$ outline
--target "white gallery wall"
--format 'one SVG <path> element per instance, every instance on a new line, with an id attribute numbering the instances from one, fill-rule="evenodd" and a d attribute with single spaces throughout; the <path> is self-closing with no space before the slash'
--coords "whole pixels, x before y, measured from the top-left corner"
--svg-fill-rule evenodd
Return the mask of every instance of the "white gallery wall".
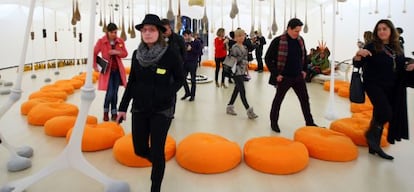
<path id="1" fill-rule="evenodd" d="M 355 52 L 357 39 L 362 37 L 362 33 L 367 30 L 373 30 L 375 23 L 380 19 L 390 17 L 394 24 L 404 29 L 405 47 L 406 56 L 412 57 L 411 53 L 414 49 L 414 27 L 410 21 L 414 16 L 414 0 L 348 0 L 344 3 L 335 4 L 333 0 L 275 0 L 276 8 L 276 21 L 278 25 L 277 36 L 282 33 L 289 18 L 295 16 L 305 21 L 305 11 L 307 3 L 307 22 L 309 29 L 308 33 L 302 33 L 308 50 L 317 46 L 318 42 L 323 39 L 335 54 L 335 60 L 341 61 L 351 58 Z M 89 33 L 88 29 L 89 11 L 87 0 L 79 0 L 81 15 L 81 22 L 76 25 L 77 39 L 73 35 L 73 26 L 69 23 L 72 16 L 72 0 L 38 0 L 36 6 L 32 28 L 35 33 L 35 40 L 29 40 L 26 63 L 58 58 L 62 59 L 81 58 L 87 57 L 87 53 Z M 24 28 L 27 21 L 29 0 L 1 0 L 0 5 L 0 22 L 2 26 L 0 33 L 0 57 L 0 69 L 18 65 L 19 58 L 22 50 Z M 229 16 L 232 0 L 205 0 L 207 7 L 207 14 L 209 21 L 209 30 L 213 30 L 210 34 L 210 46 L 215 36 L 215 31 L 220 27 L 224 27 L 227 32 L 239 26 L 250 33 L 252 25 L 252 0 L 238 1 L 239 15 L 232 21 Z M 168 8 L 168 0 L 139 1 L 134 0 L 134 24 L 140 24 L 146 12 L 155 13 L 165 18 Z M 273 20 L 271 12 L 271 0 L 258 1 L 254 0 L 254 28 L 258 29 L 260 24 L 263 35 L 267 38 L 269 31 L 269 26 Z M 199 19 L 203 16 L 204 8 L 196 6 L 188 7 L 188 0 L 181 0 L 181 15 Z M 98 12 L 92 15 L 96 17 L 97 23 L 94 33 L 96 39 L 103 37 L 102 27 L 98 26 L 100 17 L 99 13 L 102 5 L 112 2 L 124 3 L 124 7 L 128 6 L 129 0 L 99 0 L 98 5 Z M 126 44 L 130 57 L 140 41 L 140 34 L 137 30 L 135 39 L 131 39 L 129 35 Z M 172 7 L 174 14 L 178 14 L 178 0 L 172 0 Z M 129 19 L 127 15 L 130 9 L 125 9 L 125 27 L 128 27 Z M 336 17 L 336 33 L 333 35 L 333 14 Z M 47 39 L 42 38 L 42 28 L 47 28 Z M 208 50 L 208 55 L 211 60 L 214 50 L 211 45 Z M 58 43 L 54 42 L 54 31 L 58 32 Z M 79 42 L 78 32 L 83 33 L 83 42 Z M 119 20 L 119 11 L 115 13 L 116 24 Z M 333 13 L 333 6 L 337 7 L 338 15 Z M 331 47 L 335 36 L 336 47 Z M 403 13 L 405 3 L 406 13 Z M 272 39 L 267 39 L 269 45 Z"/>

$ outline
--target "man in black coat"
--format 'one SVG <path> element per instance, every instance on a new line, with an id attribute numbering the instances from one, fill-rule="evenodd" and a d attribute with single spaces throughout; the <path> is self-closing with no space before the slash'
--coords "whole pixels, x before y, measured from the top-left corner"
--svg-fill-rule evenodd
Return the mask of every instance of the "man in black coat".
<path id="1" fill-rule="evenodd" d="M 266 65 L 271 73 L 269 81 L 269 84 L 275 86 L 277 90 L 272 105 L 270 116 L 272 130 L 276 132 L 281 132 L 278 123 L 280 108 L 283 100 L 287 92 L 292 87 L 300 101 L 303 115 L 307 126 L 316 126 L 313 119 L 310 109 L 309 97 L 307 91 L 305 79 L 307 70 L 306 55 L 306 50 L 303 38 L 299 34 L 302 28 L 303 24 L 299 19 L 294 18 L 289 21 L 286 32 L 272 40 L 265 56 Z"/>
<path id="2" fill-rule="evenodd" d="M 259 72 L 259 73 L 263 72 L 263 62 L 262 58 L 263 52 L 263 48 L 266 43 L 266 41 L 262 34 L 257 31 L 253 32 L 255 33 L 254 42 L 256 46 L 255 53 L 258 67 L 255 71 Z"/>
<path id="3" fill-rule="evenodd" d="M 183 66 L 184 62 L 185 54 L 186 56 L 186 51 L 185 47 L 184 40 L 181 36 L 173 32 L 171 26 L 170 21 L 167 19 L 162 19 L 161 22 L 163 26 L 164 26 L 166 30 L 164 33 L 164 37 L 169 46 L 175 53 L 175 54 L 179 55 L 180 62 L 182 65 L 180 66 Z M 173 110 L 175 114 L 176 95 L 175 94 L 173 99 L 174 101 L 174 106 Z M 187 77 L 184 77 L 183 81 L 185 81 L 185 78 Z"/>

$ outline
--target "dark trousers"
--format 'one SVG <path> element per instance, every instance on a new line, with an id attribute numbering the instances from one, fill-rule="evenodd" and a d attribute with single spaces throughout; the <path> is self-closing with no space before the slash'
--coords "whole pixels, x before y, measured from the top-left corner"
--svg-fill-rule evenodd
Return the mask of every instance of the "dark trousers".
<path id="1" fill-rule="evenodd" d="M 391 121 L 392 118 L 393 106 L 392 102 L 394 101 L 394 91 L 396 91 L 393 86 L 388 86 L 380 85 L 377 83 L 364 82 L 364 88 L 373 106 L 373 118 L 377 122 L 383 125 L 387 122 Z"/>
<path id="2" fill-rule="evenodd" d="M 270 119 L 272 124 L 277 124 L 279 117 L 280 108 L 283 100 L 287 92 L 292 87 L 297 96 L 300 102 L 303 115 L 305 119 L 306 125 L 313 125 L 314 123 L 313 118 L 311 114 L 308 94 L 305 81 L 302 75 L 302 74 L 295 77 L 284 77 L 282 81 L 277 84 L 277 89 L 276 94 L 273 101 L 271 110 L 270 115 Z"/>
<path id="3" fill-rule="evenodd" d="M 221 58 L 215 58 L 215 63 L 216 67 L 215 74 L 215 82 L 218 82 L 218 77 L 221 65 L 221 64 L 225 59 L 225 57 Z M 223 70 L 222 73 L 221 83 L 225 83 L 224 82 L 225 75 Z"/>
<path id="4" fill-rule="evenodd" d="M 116 114 L 117 112 L 118 91 L 121 80 L 121 79 L 119 71 L 118 70 L 116 71 L 111 71 L 110 73 L 110 77 L 108 82 L 108 86 L 105 97 L 104 102 L 104 112 L 109 112 L 110 107 L 111 109 L 111 114 Z"/>
<path id="5" fill-rule="evenodd" d="M 246 93 L 244 83 L 244 76 L 242 75 L 232 77 L 234 78 L 235 86 L 230 100 L 228 104 L 229 105 L 233 105 L 239 93 L 243 104 L 245 108 L 246 109 L 250 108 L 246 98 Z"/>
<path id="6" fill-rule="evenodd" d="M 263 62 L 262 58 L 263 52 L 262 50 L 256 49 L 256 53 L 255 51 L 258 68 L 256 69 L 260 70 L 263 70 Z"/>
<path id="7" fill-rule="evenodd" d="M 134 112 L 132 115 L 132 131 L 134 150 L 136 155 L 146 158 L 152 163 L 152 168 L 151 179 L 152 181 L 151 192 L 159 192 L 163 178 L 165 169 L 165 144 L 167 135 L 171 122 L 171 118 L 165 116 L 165 115 L 153 113 L 146 113 Z"/>
<path id="8" fill-rule="evenodd" d="M 187 82 L 186 80 L 184 83 L 185 95 L 190 95 L 191 97 L 195 97 L 196 87 L 196 77 L 197 65 L 197 61 L 190 61 L 192 62 L 187 62 L 184 64 L 184 68 L 185 76 L 186 78 L 189 72 L 190 73 L 191 79 L 191 92 Z"/>

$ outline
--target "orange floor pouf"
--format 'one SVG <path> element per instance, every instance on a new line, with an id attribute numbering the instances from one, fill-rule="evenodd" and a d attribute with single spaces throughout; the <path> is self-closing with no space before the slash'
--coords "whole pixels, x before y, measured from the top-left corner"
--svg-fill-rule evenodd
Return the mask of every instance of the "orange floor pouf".
<path id="1" fill-rule="evenodd" d="M 129 67 L 125 67 L 125 74 L 128 75 L 130 74 L 131 68 L 132 67 L 127 66 Z"/>
<path id="2" fill-rule="evenodd" d="M 55 85 L 62 85 L 60 84 L 67 85 L 73 85 L 71 86 L 75 89 L 78 89 L 82 87 L 83 83 L 84 84 L 82 80 L 72 79 L 69 79 L 65 80 L 59 80 L 55 82 Z"/>
<path id="3" fill-rule="evenodd" d="M 51 98 L 45 97 L 47 98 L 39 98 L 31 99 L 23 103 L 22 102 L 21 109 L 21 114 L 23 115 L 27 115 L 33 107 L 41 103 L 60 103 L 65 102 L 61 99 L 55 98 Z"/>
<path id="4" fill-rule="evenodd" d="M 122 127 L 118 124 L 114 122 L 105 122 L 97 125 L 93 125 L 87 124 L 85 127 L 83 136 L 82 141 L 82 151 L 86 152 L 90 152 L 108 149 L 112 148 L 117 140 L 124 136 L 124 131 Z M 66 136 L 66 140 L 69 142 L 73 129 L 70 129 Z"/>
<path id="5" fill-rule="evenodd" d="M 353 113 L 352 116 L 354 118 L 362 118 L 369 119 L 369 121 L 372 117 L 372 111 L 364 111 L 357 113 Z"/>
<path id="6" fill-rule="evenodd" d="M 344 134 L 351 138 L 354 143 L 359 146 L 367 146 L 367 142 L 365 137 L 365 133 L 369 128 L 370 123 L 370 119 L 362 118 L 343 118 L 345 119 L 340 119 L 332 122 L 330 126 L 330 129 Z M 384 129 L 383 135 L 381 139 L 381 146 L 384 147 L 388 146 L 389 144 L 386 139 L 387 135 L 388 129 Z"/>
<path id="7" fill-rule="evenodd" d="M 61 91 L 66 92 L 67 94 L 71 94 L 67 92 L 66 91 L 64 88 L 60 87 L 57 86 L 53 84 L 54 85 L 46 85 L 40 88 L 40 91 L 52 92 Z"/>
<path id="8" fill-rule="evenodd" d="M 244 146 L 244 159 L 247 165 L 254 169 L 264 173 L 277 174 L 291 174 L 296 173 L 306 168 L 308 164 L 309 160 L 309 156 L 308 151 L 305 145 L 299 142 L 294 141 L 281 137 L 261 137 L 248 140 Z"/>
<path id="9" fill-rule="evenodd" d="M 40 98 L 56 98 L 64 100 L 68 99 L 67 98 L 67 93 L 64 91 L 38 91 L 29 95 L 29 99 Z"/>
<path id="10" fill-rule="evenodd" d="M 211 67 L 215 67 L 215 61 L 213 60 L 205 60 L 201 62 L 202 66 Z"/>
<path id="11" fill-rule="evenodd" d="M 134 151 L 133 143 L 132 138 L 132 134 L 127 134 L 121 138 L 116 141 L 113 147 L 113 154 L 116 160 L 122 164 L 126 166 L 133 167 L 147 167 L 151 166 L 151 162 L 150 162 L 146 159 L 136 155 Z M 176 142 L 172 137 L 168 135 L 167 138 L 165 146 L 165 157 L 166 161 L 167 161 L 173 158 L 175 154 L 176 150 Z"/>
<path id="12" fill-rule="evenodd" d="M 78 116 L 58 116 L 48 120 L 44 125 L 44 128 L 45 134 L 50 136 L 57 137 L 66 137 L 68 131 L 74 127 L 77 117 Z M 86 124 L 96 125 L 97 123 L 97 117 L 88 115 L 87 117 Z"/>
<path id="13" fill-rule="evenodd" d="M 352 113 L 358 113 L 366 111 L 371 111 L 373 110 L 373 106 L 368 97 L 366 95 L 365 99 L 365 103 L 355 103 L 351 102 L 350 109 Z"/>
<path id="14" fill-rule="evenodd" d="M 339 87 L 345 84 L 349 84 L 349 82 L 340 80 L 335 80 L 334 83 L 334 92 L 338 92 Z M 323 85 L 324 85 L 324 89 L 325 91 L 329 91 L 330 89 L 330 81 L 328 80 L 329 81 L 325 81 Z"/>
<path id="15" fill-rule="evenodd" d="M 179 143 L 177 149 L 176 159 L 179 165 L 184 168 L 190 171 L 197 173 L 207 174 L 220 173 L 228 171 L 236 167 L 241 161 L 242 155 L 241 150 L 238 144 L 230 141 L 223 137 L 217 135 L 206 133 L 195 133 L 188 136 Z"/>
<path id="16" fill-rule="evenodd" d="M 330 161 L 343 162 L 355 160 L 358 156 L 358 151 L 357 146 L 353 143 L 351 139 L 342 133 L 322 128 L 311 126 L 307 126 L 299 129 L 295 132 L 294 139 L 296 141 L 302 142 L 307 148 L 311 157 L 322 160 Z"/>
<path id="17" fill-rule="evenodd" d="M 78 113 L 78 107 L 72 104 L 66 103 L 42 103 L 37 105 L 31 109 L 27 116 L 28 123 L 32 125 L 42 126 L 50 119 L 54 117 L 67 115 L 68 116 L 76 116 Z"/>
<path id="18" fill-rule="evenodd" d="M 338 96 L 346 98 L 349 98 L 350 96 L 350 84 L 341 84 L 343 85 L 339 85 L 338 91 L 337 95 L 338 93 Z"/>

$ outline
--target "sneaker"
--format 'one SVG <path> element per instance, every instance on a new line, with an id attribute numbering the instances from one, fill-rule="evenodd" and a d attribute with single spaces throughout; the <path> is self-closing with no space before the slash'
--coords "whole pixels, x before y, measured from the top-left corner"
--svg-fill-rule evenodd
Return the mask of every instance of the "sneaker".
<path id="1" fill-rule="evenodd" d="M 226 113 L 230 115 L 234 115 L 234 116 L 238 114 L 234 111 L 234 106 L 232 105 L 227 105 L 226 112 Z"/>
<path id="2" fill-rule="evenodd" d="M 254 119 L 258 117 L 259 116 L 255 114 L 252 107 L 251 106 L 248 110 L 247 108 L 247 115 L 249 119 Z"/>

